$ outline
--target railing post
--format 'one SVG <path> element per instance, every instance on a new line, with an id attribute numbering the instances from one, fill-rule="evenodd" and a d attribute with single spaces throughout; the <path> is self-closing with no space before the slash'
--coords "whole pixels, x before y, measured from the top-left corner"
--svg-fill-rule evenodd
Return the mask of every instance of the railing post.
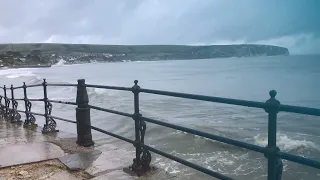
<path id="1" fill-rule="evenodd" d="M 91 128 L 90 109 L 88 106 L 89 100 L 87 90 L 85 85 L 85 81 L 84 79 L 80 79 L 78 80 L 77 91 L 77 95 L 76 100 L 77 106 L 76 111 L 77 131 L 77 143 L 78 145 L 86 147 L 94 145 L 94 143 L 92 139 Z"/>
<path id="2" fill-rule="evenodd" d="M 281 180 L 283 167 L 282 160 L 279 158 L 277 158 L 276 153 L 281 150 L 277 147 L 276 143 L 277 125 L 277 113 L 279 112 L 278 107 L 279 104 L 280 106 L 280 102 L 274 97 L 278 94 L 275 90 L 269 91 L 270 99 L 265 102 L 268 106 L 265 110 L 268 114 L 268 146 L 267 144 L 265 155 L 268 159 L 268 180 Z"/>
<path id="3" fill-rule="evenodd" d="M 135 122 L 135 143 L 134 145 L 136 149 L 136 156 L 133 160 L 133 164 L 131 167 L 133 171 L 137 173 L 138 177 L 144 173 L 150 169 L 151 158 L 151 154 L 148 150 L 143 147 L 144 143 L 144 139 L 146 130 L 146 123 L 142 120 L 141 119 L 142 115 L 140 114 L 139 105 L 139 100 L 140 86 L 138 86 L 138 80 L 135 80 L 134 83 L 135 84 L 132 88 L 132 91 L 134 95 L 134 111 L 133 118 Z"/>
<path id="4" fill-rule="evenodd" d="M 4 86 L 4 94 L 5 104 L 5 108 L 4 117 L 6 121 L 8 121 L 9 113 L 10 101 L 7 96 L 7 89 L 5 85 Z"/>
<path id="5" fill-rule="evenodd" d="M 1 119 L 4 119 L 5 111 L 5 101 L 3 105 L 2 103 L 2 99 L 6 100 L 5 99 L 5 97 L 4 96 L 0 96 L 0 100 L 1 110 L 1 115 L 0 113 Z"/>
<path id="6" fill-rule="evenodd" d="M 21 116 L 17 111 L 18 103 L 14 98 L 14 89 L 12 84 L 11 86 L 11 96 L 12 108 L 10 112 L 10 122 L 13 123 L 19 123 L 21 122 L 20 118 L 21 120 Z"/>
<path id="7" fill-rule="evenodd" d="M 52 104 L 48 101 L 47 90 L 47 84 L 46 79 L 43 79 L 43 80 L 42 86 L 43 85 L 44 99 L 43 97 L 45 113 L 44 115 L 45 117 L 45 121 L 46 121 L 42 131 L 42 133 L 57 132 L 59 131 L 57 130 L 56 129 L 56 124 L 55 120 L 51 117 L 50 117 L 52 109 Z"/>
<path id="8" fill-rule="evenodd" d="M 14 121 L 14 114 L 13 116 L 15 106 L 14 103 L 14 92 L 12 83 L 10 88 L 11 92 L 11 104 L 12 108 L 11 106 L 10 119 L 11 123 L 15 122 Z"/>
<path id="9" fill-rule="evenodd" d="M 28 100 L 27 95 L 27 87 L 24 81 L 23 84 L 23 88 L 24 96 L 25 108 L 25 112 L 26 118 L 24 123 L 24 127 L 30 126 L 32 125 L 36 125 L 35 122 L 36 121 L 35 117 L 31 114 L 30 115 L 32 105 L 30 101 Z"/>
<path id="10" fill-rule="evenodd" d="M 4 105 L 3 107 L 2 102 L 3 96 L 0 95 L 0 117 L 2 120 L 4 111 Z"/>

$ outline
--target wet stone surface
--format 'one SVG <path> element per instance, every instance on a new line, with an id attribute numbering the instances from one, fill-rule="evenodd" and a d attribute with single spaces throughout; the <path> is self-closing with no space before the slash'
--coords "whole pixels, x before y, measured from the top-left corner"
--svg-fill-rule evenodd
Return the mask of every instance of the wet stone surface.
<path id="1" fill-rule="evenodd" d="M 0 165 L 2 167 L 11 166 L 21 164 L 29 163 L 46 160 L 53 159 L 60 157 L 64 155 L 64 152 L 60 147 L 48 142 L 43 142 L 39 143 L 35 143 L 21 144 L 21 143 L 4 146 L 0 148 L 0 160 L 1 158 Z"/>
<path id="2" fill-rule="evenodd" d="M 120 170 L 124 168 L 129 167 L 129 165 L 131 165 L 133 157 L 135 156 L 135 152 L 130 152 L 124 149 L 118 148 L 117 147 L 110 144 L 108 144 L 95 148 L 103 152 L 100 155 L 95 162 L 86 169 L 86 172 L 90 174 L 95 176 L 99 176 L 103 174 L 109 173 L 116 170 Z"/>
<path id="3" fill-rule="evenodd" d="M 15 165 L 29 163 L 46 160 L 57 158 L 65 155 L 64 151 L 58 146 L 54 144 L 49 142 L 58 139 L 60 139 L 53 134 L 51 135 L 44 135 L 35 128 L 33 129 L 26 129 L 20 124 L 14 124 L 1 120 L 0 121 L 0 160 L 0 167 L 12 166 Z"/>
<path id="4" fill-rule="evenodd" d="M 11 180 L 22 179 L 46 179 L 50 180 L 73 179 L 88 179 L 123 180 L 139 179 L 143 180 L 178 179 L 178 178 L 165 172 L 164 170 L 155 168 L 142 177 L 137 177 L 131 172 L 123 171 L 130 166 L 135 155 L 135 151 L 117 147 L 111 144 L 97 144 L 91 147 L 81 147 L 76 144 L 76 135 L 65 132 L 42 134 L 41 127 L 35 127 L 25 128 L 20 124 L 13 124 L 0 119 L 0 178 Z"/>
<path id="5" fill-rule="evenodd" d="M 59 158 L 59 159 L 68 169 L 72 171 L 79 170 L 84 170 L 87 168 L 100 156 L 101 152 L 102 151 L 96 150 L 92 151 L 73 154 L 67 155 Z"/>

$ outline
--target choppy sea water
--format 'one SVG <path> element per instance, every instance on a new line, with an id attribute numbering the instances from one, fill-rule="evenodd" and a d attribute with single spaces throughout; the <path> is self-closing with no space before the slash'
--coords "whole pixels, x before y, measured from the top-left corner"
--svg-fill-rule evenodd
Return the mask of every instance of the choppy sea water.
<path id="1" fill-rule="evenodd" d="M 283 104 L 320 108 L 320 56 L 313 56 L 287 56 L 194 60 L 139 62 L 93 64 L 71 65 L 58 65 L 50 68 L 28 69 L 9 69 L 0 71 L 0 80 L 1 84 L 21 86 L 23 81 L 27 84 L 40 84 L 45 77 L 49 83 L 76 83 L 77 79 L 84 78 L 88 84 L 97 84 L 132 87 L 135 79 L 139 80 L 139 85 L 143 88 L 163 90 L 259 101 L 265 102 L 269 97 L 268 92 L 273 89 L 278 91 L 277 99 Z M 267 145 L 267 115 L 264 110 L 177 98 L 146 94 L 141 93 L 140 97 L 141 115 L 215 134 L 263 146 Z M 266 169 L 267 161 L 263 155 L 189 134 L 152 124 L 147 123 L 146 143 L 159 149 L 237 179 L 266 179 Z M 311 116 L 288 113 L 279 113 L 277 143 L 282 151 L 315 159 L 320 161 L 320 118 Z M 133 113 L 133 93 L 125 92 L 92 88 L 88 88 L 90 104 L 124 112 Z M 91 110 L 92 125 L 134 140 L 134 124 L 132 119 L 102 112 Z M 153 164 L 161 167 L 172 173 L 182 174 L 187 179 L 213 179 L 208 176 L 167 159 L 153 154 Z M 320 179 L 320 170 L 284 161 L 284 168 L 283 179 L 292 180 L 298 180 Z M 76 87 L 48 87 L 49 99 L 67 101 L 75 101 Z M 53 115 L 75 120 L 75 107 L 61 104 L 53 104 Z M 133 146 L 111 137 L 93 131 L 94 140 L 98 143 L 114 143 L 131 151 Z M 57 120 L 59 130 L 76 133 L 75 125 Z M 28 98 L 42 98 L 43 92 L 41 88 L 28 88 Z M 33 103 L 32 111 L 43 113 L 43 103 Z M 22 90 L 15 90 L 15 98 L 23 98 Z M 37 123 L 41 125 L 45 122 L 41 117 L 37 117 Z M 19 103 L 19 109 L 23 110 L 23 103 Z"/>

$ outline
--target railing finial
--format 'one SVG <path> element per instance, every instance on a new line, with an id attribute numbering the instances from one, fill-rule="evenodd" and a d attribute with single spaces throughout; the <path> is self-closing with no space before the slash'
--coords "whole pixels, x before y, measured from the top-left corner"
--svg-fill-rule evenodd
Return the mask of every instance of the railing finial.
<path id="1" fill-rule="evenodd" d="M 278 105 L 280 105 L 280 102 L 275 98 L 277 94 L 276 90 L 272 90 L 269 92 L 270 98 L 265 102 L 271 106 L 265 108 L 265 111 L 268 113 L 277 113 L 279 112 Z"/>
<path id="2" fill-rule="evenodd" d="M 138 85 L 138 80 L 134 80 L 134 84 L 137 85 Z"/>
<path id="3" fill-rule="evenodd" d="M 78 79 L 77 91 L 76 102 L 79 106 L 87 108 L 88 102 L 89 104 L 89 99 L 87 91 L 85 84 L 85 79 Z"/>
<path id="4" fill-rule="evenodd" d="M 85 84 L 85 79 L 78 79 L 78 83 L 81 84 Z"/>
<path id="5" fill-rule="evenodd" d="M 275 97 L 277 94 L 276 90 L 271 90 L 269 93 L 269 94 L 271 98 L 275 98 Z"/>
<path id="6" fill-rule="evenodd" d="M 23 86 L 26 86 L 26 84 L 27 83 L 23 82 Z"/>

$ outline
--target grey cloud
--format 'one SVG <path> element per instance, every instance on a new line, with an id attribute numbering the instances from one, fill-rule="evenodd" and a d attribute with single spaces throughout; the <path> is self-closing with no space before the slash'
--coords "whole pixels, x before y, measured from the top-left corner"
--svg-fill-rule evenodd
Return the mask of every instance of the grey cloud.
<path id="1" fill-rule="evenodd" d="M 294 0 L 279 1 L 273 0 L 258 1 L 254 0 L 233 1 L 217 0 L 89 0 L 49 0 L 45 1 L 39 0 L 20 1 L 16 0 L 7 1 L 0 0 L 0 42 L 47 42 L 80 43 L 119 44 L 214 44 L 222 42 L 229 43 L 243 42 L 250 43 L 263 42 L 276 45 L 280 44 L 294 49 L 298 47 L 317 44 L 320 30 L 320 23 L 316 23 L 320 15 L 320 1 L 314 0 L 308 0 L 304 1 Z M 302 38 L 303 33 L 313 38 Z M 300 37 L 293 42 L 292 38 L 283 37 Z M 313 51 L 320 51 L 316 48 L 309 48 Z"/>

